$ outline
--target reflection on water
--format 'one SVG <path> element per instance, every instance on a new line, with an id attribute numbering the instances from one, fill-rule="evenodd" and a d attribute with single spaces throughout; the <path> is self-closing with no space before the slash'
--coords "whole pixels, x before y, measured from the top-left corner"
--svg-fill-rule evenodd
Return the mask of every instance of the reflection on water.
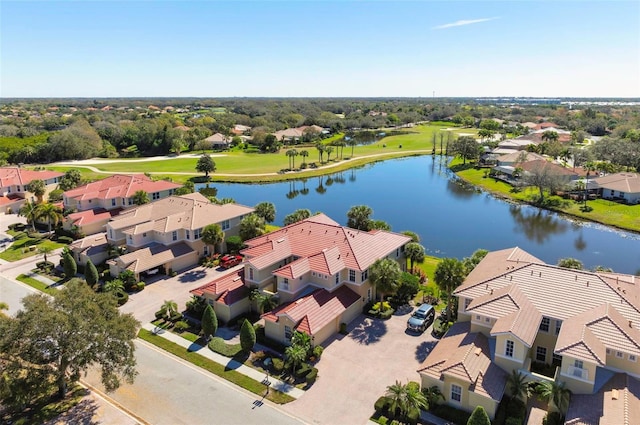
<path id="1" fill-rule="evenodd" d="M 412 230 L 418 234 L 428 252 L 443 257 L 467 257 L 479 248 L 495 250 L 518 246 L 544 261 L 554 265 L 561 258 L 571 257 L 579 259 L 588 269 L 601 264 L 621 272 L 634 273 L 640 263 L 640 236 L 591 223 L 574 222 L 554 213 L 523 205 L 517 205 L 497 199 L 461 182 L 447 169 L 446 156 L 422 156 L 381 162 L 330 175 L 268 184 L 241 184 L 215 183 L 219 198 L 233 198 L 239 203 L 250 206 L 265 201 L 275 203 L 277 213 L 274 224 L 281 225 L 285 216 L 298 209 L 323 212 L 341 224 L 346 224 L 346 213 L 353 205 L 367 205 L 374 210 L 373 218 L 389 223 L 394 231 Z"/>
<path id="2" fill-rule="evenodd" d="M 524 233 L 530 241 L 534 241 L 538 244 L 543 244 L 553 235 L 565 233 L 569 227 L 566 221 L 544 210 L 532 207 L 512 204 L 508 209 L 514 219 L 514 221 L 518 226 L 514 226 L 514 231 Z"/>

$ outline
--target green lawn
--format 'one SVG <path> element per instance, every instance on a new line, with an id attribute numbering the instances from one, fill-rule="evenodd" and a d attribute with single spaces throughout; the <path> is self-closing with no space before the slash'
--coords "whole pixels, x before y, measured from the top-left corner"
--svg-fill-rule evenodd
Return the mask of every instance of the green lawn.
<path id="1" fill-rule="evenodd" d="M 338 158 L 337 146 L 328 161 L 326 153 L 321 164 L 317 149 L 313 146 L 285 146 L 277 153 L 250 153 L 242 151 L 230 151 L 219 153 L 224 156 L 214 158 L 217 170 L 211 175 L 212 181 L 263 182 L 284 180 L 305 177 L 312 177 L 342 170 L 384 159 L 431 153 L 433 134 L 445 134 L 447 127 L 442 125 L 420 125 L 406 130 L 407 134 L 388 136 L 373 144 L 358 146 L 353 149 L 353 157 L 351 147 L 346 146 L 342 152 L 342 158 Z M 195 169 L 198 158 L 183 158 L 166 160 L 139 162 L 123 159 L 115 163 L 99 164 L 91 165 L 104 172 L 152 172 L 156 178 L 170 176 L 175 182 L 183 182 L 190 177 L 200 175 Z M 315 162 L 320 168 L 309 171 L 261 176 L 223 176 L 219 174 L 254 174 L 277 173 L 281 170 L 289 167 L 289 159 L 284 152 L 294 147 L 299 152 L 306 149 L 310 155 L 305 159 L 307 163 Z M 64 172 L 72 168 L 81 169 L 85 178 L 107 177 L 75 165 L 77 166 L 54 166 L 48 168 Z M 463 128 L 452 128 L 452 133 L 475 134 L 478 130 Z M 326 144 L 342 136 L 336 135 L 322 141 Z M 302 162 L 302 157 L 298 156 L 294 159 L 297 168 Z M 340 165 L 323 169 L 324 165 L 336 163 Z M 186 175 L 174 174 L 169 173 L 186 173 Z M 439 147 L 439 135 L 437 141 Z"/>
<path id="2" fill-rule="evenodd" d="M 555 209 L 555 211 L 588 220 L 623 229 L 640 232 L 640 205 L 627 205 L 601 199 L 586 202 L 594 210 L 587 212 L 581 210 L 582 202 L 569 201 L 568 206 Z M 539 194 L 537 188 L 529 187 L 519 192 L 513 192 L 513 187 L 507 183 L 484 176 L 485 170 L 471 167 L 466 168 L 461 166 L 461 160 L 456 159 L 449 165 L 460 178 L 474 185 L 482 188 L 498 196 L 522 202 L 530 203 L 533 196 Z"/>
<path id="3" fill-rule="evenodd" d="M 45 238 L 41 239 L 37 239 L 26 237 L 26 238 L 15 241 L 7 249 L 0 253 L 0 258 L 4 260 L 12 262 L 36 255 L 39 247 L 49 247 L 54 250 L 65 246 L 65 244 L 58 243 Z"/>
<path id="4" fill-rule="evenodd" d="M 49 293 L 55 293 L 56 289 L 51 288 L 44 283 L 34 278 L 28 276 L 21 274 L 15 279 L 26 284 L 42 292 Z"/>
<path id="5" fill-rule="evenodd" d="M 251 392 L 260 396 L 264 395 L 266 389 L 265 385 L 234 370 L 228 370 L 223 366 L 196 353 L 187 351 L 185 348 L 152 333 L 142 328 L 139 332 L 138 337 L 187 361 L 229 381 Z M 274 403 L 281 404 L 288 403 L 295 400 L 294 398 L 277 390 L 271 389 L 265 397 Z"/>

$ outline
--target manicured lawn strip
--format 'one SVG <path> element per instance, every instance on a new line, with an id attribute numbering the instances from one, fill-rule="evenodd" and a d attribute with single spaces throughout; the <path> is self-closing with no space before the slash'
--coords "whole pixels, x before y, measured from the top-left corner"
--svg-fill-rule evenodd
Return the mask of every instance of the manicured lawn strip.
<path id="1" fill-rule="evenodd" d="M 56 290 L 53 288 L 48 287 L 45 283 L 41 282 L 35 278 L 29 277 L 23 274 L 21 274 L 15 279 L 26 284 L 42 292 L 49 293 L 54 293 Z"/>
<path id="2" fill-rule="evenodd" d="M 234 370 L 225 370 L 225 366 L 219 364 L 196 353 L 187 351 L 185 348 L 152 333 L 142 328 L 139 332 L 138 337 L 193 364 L 227 380 L 257 395 L 262 396 L 266 389 L 265 385 L 246 376 Z M 270 388 L 266 398 L 275 403 L 280 404 L 284 404 L 296 400 L 289 395 Z"/>
<path id="3" fill-rule="evenodd" d="M 64 244 L 58 243 L 45 238 L 41 239 L 35 239 L 28 237 L 21 239 L 14 242 L 5 250 L 0 253 L 0 258 L 4 260 L 12 262 L 38 254 L 38 247 L 49 247 L 54 250 L 65 246 Z M 32 251 L 27 248 L 32 246 L 36 246 L 36 248 Z M 26 252 L 22 252 L 24 248 Z"/>
<path id="4" fill-rule="evenodd" d="M 593 210 L 589 212 L 580 211 L 583 202 L 569 201 L 568 207 L 562 208 L 553 208 L 557 212 L 615 227 L 622 229 L 640 232 L 640 205 L 627 205 L 601 199 L 586 202 Z M 531 187 L 526 188 L 519 192 L 512 192 L 512 186 L 504 182 L 496 180 L 490 177 L 485 178 L 483 169 L 469 168 L 455 172 L 460 178 L 476 186 L 480 187 L 497 196 L 526 203 L 530 203 L 533 196 L 538 194 L 538 189 Z M 461 160 L 456 159 L 449 164 L 454 170 L 461 164 Z"/>
<path id="5" fill-rule="evenodd" d="M 239 354 L 242 350 L 241 344 L 229 344 L 223 339 L 219 337 L 213 337 L 209 343 L 209 348 L 213 351 L 224 356 L 232 358 Z"/>

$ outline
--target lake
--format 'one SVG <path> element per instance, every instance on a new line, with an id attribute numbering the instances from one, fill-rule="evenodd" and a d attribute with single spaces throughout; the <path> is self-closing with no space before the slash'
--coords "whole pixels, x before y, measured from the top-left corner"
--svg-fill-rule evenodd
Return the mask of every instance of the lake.
<path id="1" fill-rule="evenodd" d="M 640 268 L 640 235 L 621 231 L 597 224 L 570 219 L 558 214 L 530 206 L 514 204 L 496 198 L 460 181 L 446 166 L 446 158 L 425 156 L 384 161 L 330 175 L 294 181 L 265 184 L 211 183 L 218 191 L 218 198 L 229 197 L 244 205 L 253 206 L 262 201 L 272 202 L 276 206 L 277 214 L 275 224 L 281 225 L 285 216 L 297 209 L 308 209 L 314 212 L 322 212 L 342 224 L 346 224 L 348 210 L 354 205 L 369 205 L 374 211 L 372 218 L 385 221 L 391 225 L 393 231 L 411 230 L 419 234 L 428 254 L 440 257 L 452 257 L 463 258 L 479 248 L 494 250 L 518 246 L 550 264 L 556 264 L 559 258 L 573 257 L 581 260 L 587 269 L 601 265 L 619 272 L 635 274 Z"/>

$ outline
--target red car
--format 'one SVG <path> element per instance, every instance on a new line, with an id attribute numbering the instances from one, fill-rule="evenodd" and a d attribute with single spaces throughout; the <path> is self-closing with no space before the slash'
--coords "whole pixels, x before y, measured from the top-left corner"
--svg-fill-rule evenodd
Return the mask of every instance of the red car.
<path id="1" fill-rule="evenodd" d="M 243 259 L 243 257 L 238 255 L 226 255 L 220 258 L 220 260 L 219 265 L 223 268 L 227 269 L 237 265 L 241 263 Z"/>

